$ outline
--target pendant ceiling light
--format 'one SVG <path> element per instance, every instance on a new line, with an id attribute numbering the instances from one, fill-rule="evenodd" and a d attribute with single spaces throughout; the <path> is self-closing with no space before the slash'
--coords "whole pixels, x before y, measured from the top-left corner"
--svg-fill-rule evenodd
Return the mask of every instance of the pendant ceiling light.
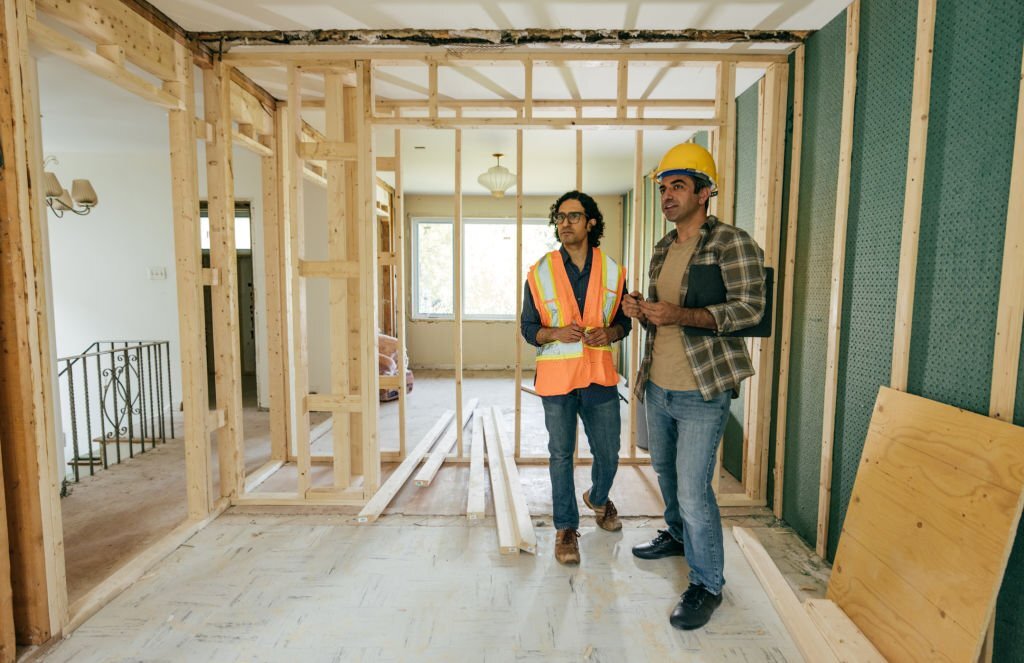
<path id="1" fill-rule="evenodd" d="M 497 158 L 497 165 L 490 168 L 478 177 L 478 182 L 483 186 L 490 191 L 492 196 L 499 198 L 504 197 L 505 191 L 516 183 L 516 175 L 500 164 L 500 158 L 504 155 L 501 153 L 496 153 L 492 155 Z"/>

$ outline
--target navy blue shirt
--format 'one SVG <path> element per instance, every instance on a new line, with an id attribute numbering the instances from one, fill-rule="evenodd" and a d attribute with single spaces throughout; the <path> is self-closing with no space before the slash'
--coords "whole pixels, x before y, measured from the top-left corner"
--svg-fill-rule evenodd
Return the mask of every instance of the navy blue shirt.
<path id="1" fill-rule="evenodd" d="M 560 251 L 567 275 L 580 311 L 584 311 L 593 255 L 593 250 L 589 251 L 582 271 L 577 267 L 564 247 L 560 247 Z M 528 343 L 537 347 L 542 346 L 537 341 L 537 334 L 543 326 L 528 283 L 524 287 L 524 291 L 521 321 L 521 334 Z M 598 404 L 618 397 L 617 386 L 608 386 L 592 384 L 587 387 L 576 389 L 566 395 L 546 396 L 541 398 L 559 400 L 578 396 L 587 404 Z M 610 326 L 619 326 L 624 332 L 623 339 L 631 332 L 631 319 L 623 313 L 620 306 L 616 311 Z M 626 286 L 624 282 L 622 294 L 626 294 Z"/>

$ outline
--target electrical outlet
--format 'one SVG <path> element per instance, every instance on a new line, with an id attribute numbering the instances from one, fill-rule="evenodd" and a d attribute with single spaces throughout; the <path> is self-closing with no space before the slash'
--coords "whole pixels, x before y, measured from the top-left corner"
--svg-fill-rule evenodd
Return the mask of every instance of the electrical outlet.
<path id="1" fill-rule="evenodd" d="M 148 270 L 149 280 L 165 280 L 167 277 L 167 271 L 165 267 L 150 267 Z"/>

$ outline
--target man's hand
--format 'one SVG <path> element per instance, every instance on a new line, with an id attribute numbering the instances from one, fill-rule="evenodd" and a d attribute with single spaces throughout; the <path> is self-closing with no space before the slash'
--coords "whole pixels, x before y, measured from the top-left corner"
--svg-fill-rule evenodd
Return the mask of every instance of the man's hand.
<path id="1" fill-rule="evenodd" d="M 550 327 L 542 328 L 538 334 L 538 340 L 541 344 L 556 341 L 564 343 L 573 343 L 578 342 L 583 338 L 585 330 L 582 326 L 574 322 L 567 326 L 558 328 Z"/>
<path id="2" fill-rule="evenodd" d="M 643 302 L 643 297 L 641 293 L 635 290 L 634 292 L 623 295 L 621 302 L 621 308 L 624 314 L 632 318 L 637 318 L 641 316 L 641 310 L 640 303 Z"/>
<path id="3" fill-rule="evenodd" d="M 583 339 L 585 344 L 591 346 L 607 346 L 616 340 L 618 340 L 618 336 L 611 327 L 597 327 L 585 332 Z"/>
<path id="4" fill-rule="evenodd" d="M 677 325 L 681 324 L 681 315 L 683 308 L 665 301 L 653 302 L 649 302 L 643 301 L 639 303 L 640 313 L 647 318 L 648 322 L 658 326 Z"/>

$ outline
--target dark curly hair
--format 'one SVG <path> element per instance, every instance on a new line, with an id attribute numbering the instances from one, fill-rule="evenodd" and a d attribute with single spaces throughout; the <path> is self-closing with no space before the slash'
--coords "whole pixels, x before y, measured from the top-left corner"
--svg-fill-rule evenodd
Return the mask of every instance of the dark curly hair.
<path id="1" fill-rule="evenodd" d="M 562 194 L 550 208 L 549 223 L 553 226 L 556 240 L 560 240 L 554 218 L 562 203 L 570 199 L 578 200 L 583 207 L 587 219 L 595 221 L 594 225 L 588 232 L 589 247 L 598 247 L 603 236 L 604 228 L 603 216 L 595 200 L 589 194 L 574 190 Z"/>

